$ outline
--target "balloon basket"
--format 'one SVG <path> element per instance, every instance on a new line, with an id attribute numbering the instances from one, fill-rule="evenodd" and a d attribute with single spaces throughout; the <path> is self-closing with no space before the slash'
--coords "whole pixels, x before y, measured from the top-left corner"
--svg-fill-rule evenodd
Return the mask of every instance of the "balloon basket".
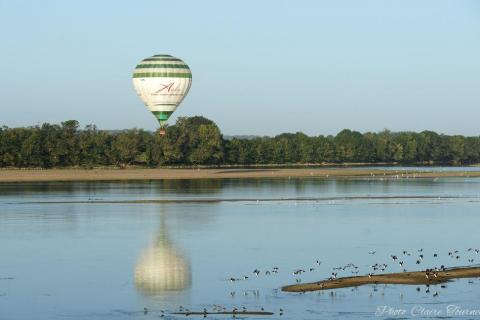
<path id="1" fill-rule="evenodd" d="M 161 128 L 160 130 L 159 128 L 159 135 L 163 135 L 162 136 L 166 134 L 166 130 Z"/>

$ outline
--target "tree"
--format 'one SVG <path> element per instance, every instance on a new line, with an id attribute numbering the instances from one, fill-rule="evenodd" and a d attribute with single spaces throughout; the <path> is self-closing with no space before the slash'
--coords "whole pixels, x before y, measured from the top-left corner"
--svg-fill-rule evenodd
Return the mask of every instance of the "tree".
<path id="1" fill-rule="evenodd" d="M 223 152 L 223 144 L 222 137 L 220 131 L 216 125 L 212 124 L 203 124 L 197 127 L 194 141 L 194 146 L 191 146 L 190 152 L 188 156 L 189 162 L 193 164 L 220 164 L 223 160 L 224 153 Z M 191 132 L 191 137 L 193 132 Z"/>
<path id="2" fill-rule="evenodd" d="M 314 139 L 314 158 L 316 163 L 328 162 L 331 163 L 335 162 L 335 148 L 332 136 L 328 137 L 320 136 Z"/>
<path id="3" fill-rule="evenodd" d="M 363 136 L 359 132 L 346 129 L 340 131 L 334 139 L 334 142 L 336 146 L 336 150 L 337 160 L 340 162 L 358 162 L 365 161 L 366 155 L 364 151 L 363 140 Z"/>
<path id="4" fill-rule="evenodd" d="M 78 164 L 90 167 L 97 165 L 107 165 L 112 163 L 111 154 L 112 146 L 112 136 L 103 131 L 99 131 L 95 125 L 87 125 L 83 131 L 79 134 L 78 141 Z"/>
<path id="5" fill-rule="evenodd" d="M 45 168 L 83 166 L 87 167 L 115 165 L 122 166 L 135 164 L 152 166 L 175 165 L 265 164 L 318 163 L 326 162 L 330 163 L 399 162 L 407 164 L 420 163 L 472 164 L 480 162 L 480 137 L 466 137 L 458 135 L 440 135 L 431 131 L 393 133 L 387 130 L 377 133 L 362 133 L 346 129 L 334 136 L 324 136 L 310 137 L 301 132 L 280 134 L 274 137 L 236 138 L 225 140 L 216 124 L 212 121 L 203 117 L 182 117 L 173 125 L 167 128 L 165 136 L 137 129 L 113 132 L 98 130 L 95 125 L 89 125 L 80 130 L 78 121 L 70 120 L 57 124 L 44 123 L 40 126 L 17 128 L 0 127 L 0 167 L 40 167 Z"/>
<path id="6" fill-rule="evenodd" d="M 64 166 L 72 166 L 78 164 L 79 149 L 78 148 L 78 134 L 79 122 L 75 120 L 69 120 L 61 123 L 61 138 L 59 142 L 59 162 Z"/>
<path id="7" fill-rule="evenodd" d="M 122 166 L 122 167 L 133 163 L 136 157 L 140 154 L 139 145 L 140 145 L 139 132 L 137 129 L 133 129 L 115 134 L 112 145 L 112 157 L 116 164 Z"/>

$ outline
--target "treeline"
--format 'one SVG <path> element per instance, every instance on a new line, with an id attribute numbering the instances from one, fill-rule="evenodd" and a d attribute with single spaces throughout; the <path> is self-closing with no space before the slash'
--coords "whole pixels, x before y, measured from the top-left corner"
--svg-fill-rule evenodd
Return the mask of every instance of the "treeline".
<path id="1" fill-rule="evenodd" d="M 46 124 L 25 128 L 0 127 L 0 167 L 39 167 L 44 168 L 80 166 L 84 167 L 142 165 L 152 167 L 170 165 L 252 165 L 282 164 L 361 163 L 436 164 L 447 164 L 456 165 L 480 163 L 480 137 L 449 136 L 430 131 L 416 132 L 391 132 L 387 130 L 377 133 L 368 132 L 364 134 L 346 129 L 334 136 L 315 136 L 311 137 L 299 132 L 294 134 L 286 133 L 273 137 L 240 138 L 224 139 L 217 125 L 212 121 L 202 117 L 179 118 L 176 124 L 167 128 L 167 134 L 163 136 L 139 129 L 124 130 L 115 132 L 102 130 L 91 124 L 80 130 L 78 121 L 72 120 L 66 121 L 59 124 Z"/>

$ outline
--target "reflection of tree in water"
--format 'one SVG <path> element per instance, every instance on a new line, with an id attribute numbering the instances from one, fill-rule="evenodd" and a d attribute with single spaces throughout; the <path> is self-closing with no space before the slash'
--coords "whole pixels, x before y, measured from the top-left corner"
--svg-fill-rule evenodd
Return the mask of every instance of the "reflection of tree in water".
<path id="1" fill-rule="evenodd" d="M 207 193 L 216 194 L 220 192 L 224 185 L 225 181 L 221 179 L 186 179 L 170 180 L 160 180 L 154 182 L 155 186 L 163 192 L 167 190 L 172 190 L 176 193 L 189 194 L 200 194 Z"/>
<path id="2" fill-rule="evenodd" d="M 151 247 L 144 251 L 135 268 L 135 286 L 142 292 L 149 295 L 153 295 L 168 291 L 181 291 L 191 286 L 191 273 L 189 264 L 183 256 L 172 244 L 167 237 L 163 211 L 161 217 L 161 227 L 159 236 Z"/>

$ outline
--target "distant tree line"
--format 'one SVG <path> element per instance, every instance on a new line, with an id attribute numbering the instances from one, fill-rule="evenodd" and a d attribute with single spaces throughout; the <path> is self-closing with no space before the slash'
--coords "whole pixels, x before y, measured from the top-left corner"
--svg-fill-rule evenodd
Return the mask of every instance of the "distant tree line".
<path id="1" fill-rule="evenodd" d="M 74 120 L 65 121 L 60 124 L 47 124 L 24 128 L 0 127 L 0 167 L 37 167 L 46 168 L 82 166 L 80 167 L 142 165 L 151 167 L 171 165 L 260 165 L 277 164 L 282 165 L 293 164 L 388 163 L 411 164 L 449 164 L 456 165 L 480 163 L 480 137 L 467 137 L 459 135 L 443 135 L 430 131 L 416 132 L 391 132 L 387 130 L 377 133 L 362 133 L 346 129 L 333 136 L 308 136 L 302 133 L 286 133 L 271 137 L 238 138 L 224 139 L 217 125 L 212 121 L 202 117 L 184 117 L 168 128 L 165 136 L 139 129 L 112 131 L 99 130 L 95 125 L 88 125 L 81 130 L 78 122 Z"/>

